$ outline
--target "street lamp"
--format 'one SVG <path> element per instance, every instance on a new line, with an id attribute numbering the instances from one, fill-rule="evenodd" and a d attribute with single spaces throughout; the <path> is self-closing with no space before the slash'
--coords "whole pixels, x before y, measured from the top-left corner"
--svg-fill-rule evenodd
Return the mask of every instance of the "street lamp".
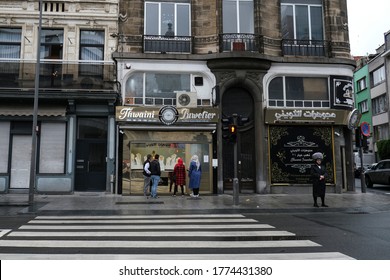
<path id="1" fill-rule="evenodd" d="M 33 116 L 32 133 L 32 137 L 31 160 L 30 172 L 29 187 L 29 197 L 28 201 L 29 205 L 32 205 L 34 201 L 34 195 L 36 183 L 36 172 L 37 150 L 37 139 L 38 127 L 37 123 L 38 107 L 39 80 L 40 66 L 40 45 L 41 37 L 42 19 L 43 1 L 39 0 L 39 17 L 37 47 L 37 60 L 35 68 L 35 78 L 34 99 Z"/>

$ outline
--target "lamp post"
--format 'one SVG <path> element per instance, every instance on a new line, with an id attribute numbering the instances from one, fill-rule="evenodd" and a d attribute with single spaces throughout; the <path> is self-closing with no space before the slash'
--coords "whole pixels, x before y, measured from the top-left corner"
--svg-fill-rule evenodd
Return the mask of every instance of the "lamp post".
<path id="1" fill-rule="evenodd" d="M 38 114 L 38 103 L 39 85 L 40 63 L 40 45 L 41 35 L 42 19 L 43 1 L 39 0 L 39 19 L 37 39 L 37 51 L 36 53 L 37 57 L 37 61 L 35 67 L 35 77 L 34 100 L 33 114 L 32 135 L 31 160 L 30 172 L 29 187 L 29 195 L 28 202 L 31 206 L 34 202 L 34 195 L 36 184 L 36 172 L 37 150 L 37 140 L 38 126 L 37 122 Z"/>

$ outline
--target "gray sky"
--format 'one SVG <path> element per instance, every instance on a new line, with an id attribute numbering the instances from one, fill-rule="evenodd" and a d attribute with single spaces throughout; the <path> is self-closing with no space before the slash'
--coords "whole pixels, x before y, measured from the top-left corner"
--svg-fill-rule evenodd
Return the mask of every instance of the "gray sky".
<path id="1" fill-rule="evenodd" d="M 390 30 L 390 0 L 347 0 L 348 10 L 348 18 L 349 36 L 351 47 L 351 55 L 356 56 L 371 54 L 375 53 L 376 48 L 384 43 L 384 33 Z"/>

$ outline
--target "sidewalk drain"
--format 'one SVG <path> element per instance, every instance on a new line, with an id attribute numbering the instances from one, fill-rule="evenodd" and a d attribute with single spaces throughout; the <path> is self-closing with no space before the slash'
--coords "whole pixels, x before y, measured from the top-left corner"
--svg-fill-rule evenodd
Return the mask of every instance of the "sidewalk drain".
<path id="1" fill-rule="evenodd" d="M 130 205 L 135 204 L 133 205 L 140 204 L 164 204 L 164 202 L 162 201 L 146 201 L 144 202 L 116 202 L 116 204 L 124 204 L 128 205 L 132 204 Z"/>

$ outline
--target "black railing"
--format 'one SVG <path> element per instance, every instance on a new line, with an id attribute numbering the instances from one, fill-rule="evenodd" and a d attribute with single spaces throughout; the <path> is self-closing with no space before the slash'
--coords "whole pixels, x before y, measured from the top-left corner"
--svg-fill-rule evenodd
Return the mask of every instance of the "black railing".
<path id="1" fill-rule="evenodd" d="M 143 35 L 143 53 L 182 53 L 191 54 L 193 51 L 193 38 L 190 36 L 173 36 L 151 35 Z"/>
<path id="2" fill-rule="evenodd" d="M 259 35 L 243 33 L 225 33 L 219 35 L 219 48 L 220 52 L 231 52 L 240 51 L 253 52 L 264 53 L 264 47 L 263 36 Z"/>
<path id="3" fill-rule="evenodd" d="M 40 63 L 39 86 L 42 89 L 75 90 L 113 90 L 115 77 L 115 65 L 95 62 L 82 63 L 50 62 L 44 62 Z M 23 89 L 33 89 L 35 86 L 35 67 L 36 63 L 32 62 L 18 61 L 0 61 L 0 88 Z"/>
<path id="4" fill-rule="evenodd" d="M 331 50 L 329 41 L 319 40 L 302 40 L 286 39 L 282 39 L 282 46 L 283 56 L 287 55 L 300 56 L 308 56 L 327 57 L 331 57 Z"/>

